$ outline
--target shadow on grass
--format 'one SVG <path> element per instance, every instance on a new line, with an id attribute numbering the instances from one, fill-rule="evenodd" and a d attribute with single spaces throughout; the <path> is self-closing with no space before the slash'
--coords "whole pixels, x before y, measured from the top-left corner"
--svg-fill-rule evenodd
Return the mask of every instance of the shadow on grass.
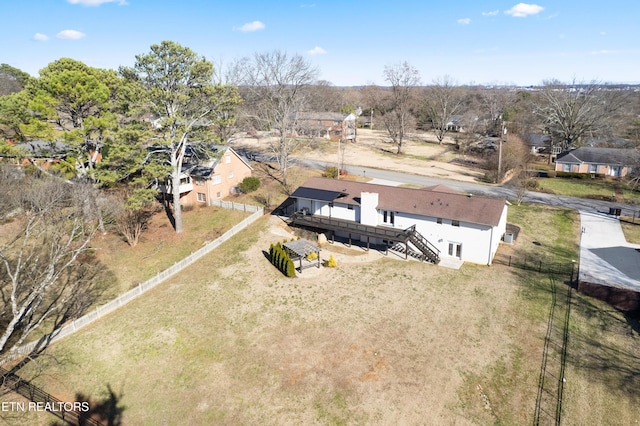
<path id="1" fill-rule="evenodd" d="M 122 392 L 116 394 L 110 385 L 111 384 L 107 384 L 107 395 L 99 399 L 94 399 L 81 393 L 77 393 L 75 397 L 75 402 L 80 403 L 82 407 L 88 407 L 88 411 L 82 412 L 82 416 L 78 422 L 78 426 L 104 425 L 107 426 L 121 426 L 123 423 L 122 419 L 125 408 L 120 402 L 123 396 Z M 49 426 L 63 426 L 68 424 L 65 422 L 57 421 L 49 424 Z"/>
<path id="2" fill-rule="evenodd" d="M 586 374 L 591 380 L 596 380 L 604 384 L 614 392 L 622 392 L 633 398 L 640 398 L 640 353 L 637 348 L 640 341 L 640 324 L 636 314 L 625 314 L 608 306 L 604 303 L 583 295 L 577 295 L 573 298 L 572 307 L 572 323 L 579 322 L 579 326 L 571 327 L 567 362 Z"/>

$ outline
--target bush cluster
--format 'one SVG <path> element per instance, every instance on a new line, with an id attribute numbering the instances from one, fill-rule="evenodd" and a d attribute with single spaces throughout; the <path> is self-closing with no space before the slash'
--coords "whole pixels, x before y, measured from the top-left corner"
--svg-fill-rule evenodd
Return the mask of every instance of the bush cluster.
<path id="1" fill-rule="evenodd" d="M 322 174 L 322 176 L 328 178 L 332 178 L 334 179 L 338 177 L 339 173 L 339 171 L 337 167 L 333 166 L 327 166 Z"/>
<path id="2" fill-rule="evenodd" d="M 270 259 L 271 263 L 287 277 L 295 277 L 295 267 L 293 261 L 287 253 L 279 242 L 275 245 L 271 244 L 269 251 Z"/>
<path id="3" fill-rule="evenodd" d="M 557 177 L 562 178 L 584 179 L 589 179 L 591 178 L 591 174 L 585 173 L 565 172 L 557 171 L 556 174 Z"/>
<path id="4" fill-rule="evenodd" d="M 328 267 L 337 267 L 337 262 L 334 257 L 333 255 L 330 255 L 329 259 L 325 262 L 325 266 Z"/>
<path id="5" fill-rule="evenodd" d="M 244 193 L 249 193 L 255 191 L 259 188 L 261 183 L 259 179 L 255 177 L 249 176 L 250 177 L 245 177 L 242 182 L 238 185 L 238 188 Z"/>

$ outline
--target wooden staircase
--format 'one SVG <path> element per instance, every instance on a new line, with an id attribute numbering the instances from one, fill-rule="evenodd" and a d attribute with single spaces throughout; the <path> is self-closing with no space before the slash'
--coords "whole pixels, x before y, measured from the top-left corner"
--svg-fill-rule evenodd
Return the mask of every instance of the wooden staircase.
<path id="1" fill-rule="evenodd" d="M 440 260 L 440 251 L 417 231 L 414 224 L 412 227 L 408 228 L 404 231 L 407 235 L 407 239 L 404 244 L 402 243 L 397 243 L 392 246 L 391 249 L 398 252 L 406 254 L 422 261 L 427 261 L 436 264 L 438 264 Z M 409 247 L 408 243 L 410 243 L 416 250 Z"/>

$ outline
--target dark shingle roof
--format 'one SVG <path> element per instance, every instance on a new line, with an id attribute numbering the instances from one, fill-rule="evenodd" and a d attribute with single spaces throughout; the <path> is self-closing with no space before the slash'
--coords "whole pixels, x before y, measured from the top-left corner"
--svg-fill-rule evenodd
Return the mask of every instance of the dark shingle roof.
<path id="1" fill-rule="evenodd" d="M 419 189 L 407 188 L 314 177 L 309 179 L 290 196 L 297 198 L 322 199 L 330 201 L 355 205 L 360 205 L 360 196 L 362 192 L 378 193 L 378 208 L 411 214 L 455 220 L 463 222 L 494 226 L 498 225 L 505 206 L 506 200 L 479 196 L 470 196 L 458 193 L 447 187 L 440 185 Z M 327 200 L 326 197 L 320 198 L 322 194 L 326 195 L 329 191 L 339 195 L 332 200 Z M 315 198 L 316 193 L 319 198 Z"/>
<path id="2" fill-rule="evenodd" d="M 23 142 L 16 144 L 16 147 L 24 149 L 31 155 L 38 157 L 49 157 L 60 158 L 65 156 L 70 149 L 70 146 L 62 142 L 57 141 L 53 141 L 33 140 L 35 141 Z"/>
<path id="3" fill-rule="evenodd" d="M 639 153 L 633 149 L 602 148 L 590 147 L 580 147 L 569 152 L 557 158 L 556 162 L 563 163 L 591 163 L 617 165 L 628 165 L 632 163 Z"/>

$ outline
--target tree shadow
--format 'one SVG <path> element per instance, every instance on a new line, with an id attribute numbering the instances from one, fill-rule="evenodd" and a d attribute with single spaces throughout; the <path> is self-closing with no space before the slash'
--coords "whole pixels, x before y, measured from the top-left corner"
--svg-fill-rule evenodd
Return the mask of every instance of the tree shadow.
<path id="1" fill-rule="evenodd" d="M 122 391 L 118 394 L 115 393 L 110 384 L 107 384 L 107 394 L 103 397 L 98 399 L 94 399 L 87 395 L 78 392 L 75 397 L 75 404 L 82 408 L 76 411 L 78 414 L 77 426 L 91 426 L 95 425 L 116 426 L 121 426 L 123 423 L 123 414 L 126 408 L 120 403 L 123 395 Z M 49 422 L 49 426 L 64 426 L 69 423 L 62 421 Z"/>
<path id="2" fill-rule="evenodd" d="M 640 353 L 637 349 L 640 338 L 640 325 L 637 319 L 625 313 L 609 308 L 603 303 L 584 295 L 574 295 L 572 303 L 572 316 L 580 316 L 579 322 L 589 324 L 588 328 L 582 327 L 572 327 L 569 335 L 568 356 L 567 361 L 577 369 L 582 371 L 592 380 L 598 381 L 615 391 L 621 391 L 634 398 L 640 398 Z"/>
<path id="3" fill-rule="evenodd" d="M 172 227 L 175 229 L 176 223 L 175 218 L 173 213 L 172 204 L 171 200 L 165 195 L 167 194 L 162 194 L 162 195 L 158 197 L 158 200 L 162 206 L 164 210 L 166 215 L 170 222 Z"/>

